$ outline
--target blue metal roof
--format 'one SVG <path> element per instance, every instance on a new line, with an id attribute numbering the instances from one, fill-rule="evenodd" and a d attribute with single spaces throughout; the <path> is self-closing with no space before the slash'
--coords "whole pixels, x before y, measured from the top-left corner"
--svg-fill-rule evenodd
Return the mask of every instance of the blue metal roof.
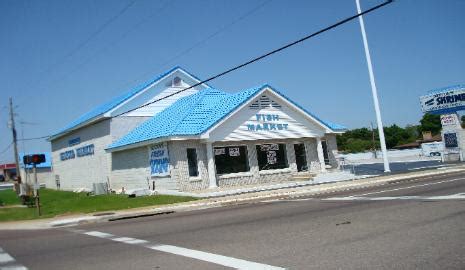
<path id="1" fill-rule="evenodd" d="M 272 88 L 268 85 L 264 85 L 232 94 L 226 93 L 217 89 L 209 88 L 195 94 L 180 99 L 169 107 L 164 110 L 142 124 L 117 141 L 108 146 L 108 149 L 112 149 L 161 138 L 173 136 L 190 136 L 199 135 L 206 131 L 254 96 L 263 89 L 267 87 Z M 322 121 L 306 110 L 303 110 L 332 130 L 339 131 L 345 130 L 344 126 Z M 276 93 L 282 96 L 294 104 L 298 105 L 280 93 L 276 91 Z"/>
<path id="2" fill-rule="evenodd" d="M 41 153 L 19 153 L 19 157 L 20 165 L 21 168 L 24 168 L 23 159 L 24 155 L 40 154 L 44 154 L 45 156 L 46 161 L 44 163 L 38 164 L 35 166 L 38 168 L 51 168 L 52 164 L 52 161 L 50 152 L 45 152 Z M 34 166 L 30 165 L 26 165 L 26 168 L 31 168 Z"/>
<path id="3" fill-rule="evenodd" d="M 81 116 L 51 136 L 52 137 L 56 136 L 69 130 L 92 119 L 102 115 L 116 107 L 135 95 L 145 89 L 152 84 L 158 81 L 169 74 L 177 70 L 180 70 L 188 74 L 196 79 L 200 81 L 197 77 L 191 74 L 182 68 L 177 66 L 161 74 L 147 82 L 141 84 L 127 92 L 121 95 L 114 98 L 108 102 L 101 105 Z"/>
<path id="4" fill-rule="evenodd" d="M 433 94 L 442 93 L 454 90 L 465 89 L 465 84 L 457 84 L 459 85 L 454 85 L 441 88 L 430 90 L 427 93 L 428 95 Z"/>

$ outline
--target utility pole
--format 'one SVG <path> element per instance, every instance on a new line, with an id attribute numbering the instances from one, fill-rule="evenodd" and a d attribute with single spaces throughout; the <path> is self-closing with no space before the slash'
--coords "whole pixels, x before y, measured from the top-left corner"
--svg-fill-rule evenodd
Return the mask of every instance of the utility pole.
<path id="1" fill-rule="evenodd" d="M 21 184 L 21 176 L 19 160 L 17 144 L 17 133 L 15 127 L 14 117 L 13 106 L 12 98 L 10 96 L 9 101 L 10 113 L 11 131 L 12 129 L 13 143 L 14 152 L 16 167 L 16 171 L 18 184 Z"/>
<path id="2" fill-rule="evenodd" d="M 387 155 L 387 150 L 386 146 L 384 133 L 380 110 L 378 97 L 373 70 L 370 53 L 369 51 L 367 39 L 365 29 L 363 18 L 362 16 L 359 16 L 360 25 L 363 41 L 365 52 L 368 69 L 369 73 L 375 110 L 377 122 L 379 136 L 381 149 L 383 154 L 384 168 L 384 172 L 391 172 L 390 167 Z M 356 4 L 358 13 L 361 13 L 360 1 L 356 0 Z"/>

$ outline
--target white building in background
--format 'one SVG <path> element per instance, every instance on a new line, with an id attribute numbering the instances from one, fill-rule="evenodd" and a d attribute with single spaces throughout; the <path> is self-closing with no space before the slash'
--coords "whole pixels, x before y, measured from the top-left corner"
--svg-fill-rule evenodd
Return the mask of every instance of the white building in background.
<path id="1" fill-rule="evenodd" d="M 54 163 L 53 173 L 63 189 L 91 188 L 93 183 L 107 183 L 113 190 L 154 187 L 160 191 L 167 190 L 190 191 L 216 187 L 238 186 L 250 184 L 287 181 L 299 178 L 306 178 L 325 170 L 325 165 L 338 166 L 333 154 L 337 148 L 335 135 L 344 131 L 344 127 L 321 120 L 270 86 L 266 85 L 231 94 L 215 89 L 203 84 L 142 108 L 138 107 L 201 82 L 197 78 L 177 66 L 147 84 L 109 102 L 84 115 L 50 138 Z M 133 109 L 130 113 L 115 117 L 121 113 Z"/>

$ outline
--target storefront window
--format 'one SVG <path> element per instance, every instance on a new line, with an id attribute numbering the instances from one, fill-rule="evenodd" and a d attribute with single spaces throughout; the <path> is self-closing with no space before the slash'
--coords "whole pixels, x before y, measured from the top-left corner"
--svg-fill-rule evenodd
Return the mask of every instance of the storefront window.
<path id="1" fill-rule="evenodd" d="M 192 177 L 197 177 L 199 174 L 198 169 L 197 158 L 196 149 L 192 148 L 188 148 L 187 151 L 187 158 L 188 162 L 189 176 Z"/>
<path id="2" fill-rule="evenodd" d="M 286 144 L 264 144 L 262 145 L 257 145 L 256 147 L 257 151 L 257 155 L 259 170 L 263 170 L 280 169 L 287 168 L 289 167 L 287 159 L 286 150 Z"/>
<path id="3" fill-rule="evenodd" d="M 325 140 L 320 141 L 322 142 L 323 153 L 324 157 L 324 161 L 326 165 L 329 165 L 330 163 L 328 152 L 328 148 L 327 143 Z"/>
<path id="4" fill-rule="evenodd" d="M 230 146 L 226 147 L 214 147 L 215 162 L 217 174 L 226 174 L 231 173 L 246 172 L 250 170 L 248 160 L 247 146 Z"/>
<path id="5" fill-rule="evenodd" d="M 296 159 L 297 171 L 307 171 L 308 169 L 307 161 L 306 156 L 306 152 L 305 145 L 302 143 L 298 143 L 300 144 L 294 144 L 295 155 Z"/>

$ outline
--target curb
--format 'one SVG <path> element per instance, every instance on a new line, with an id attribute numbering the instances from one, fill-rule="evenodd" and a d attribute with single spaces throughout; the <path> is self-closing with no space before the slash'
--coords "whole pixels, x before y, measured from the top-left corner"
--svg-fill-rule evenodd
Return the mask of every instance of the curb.
<path id="1" fill-rule="evenodd" d="M 359 189 L 397 183 L 407 182 L 426 177 L 443 176 L 465 172 L 465 167 L 463 167 L 439 171 L 427 171 L 417 172 L 405 175 L 394 175 L 359 179 L 309 185 L 287 187 L 280 189 L 271 189 L 261 188 L 264 189 L 250 192 L 213 198 L 205 198 L 203 201 L 180 203 L 181 204 L 161 206 L 156 208 L 130 211 L 125 213 L 97 213 L 90 216 L 79 216 L 74 218 L 62 219 L 44 223 L 44 219 L 35 226 L 31 222 L 30 226 L 25 226 L 29 229 L 44 229 L 64 227 L 104 222 L 123 220 L 160 215 L 166 215 L 178 212 L 185 212 L 220 207 L 252 203 L 259 201 L 268 200 L 290 199 L 295 198 L 312 195 L 321 195 L 336 192 Z"/>

